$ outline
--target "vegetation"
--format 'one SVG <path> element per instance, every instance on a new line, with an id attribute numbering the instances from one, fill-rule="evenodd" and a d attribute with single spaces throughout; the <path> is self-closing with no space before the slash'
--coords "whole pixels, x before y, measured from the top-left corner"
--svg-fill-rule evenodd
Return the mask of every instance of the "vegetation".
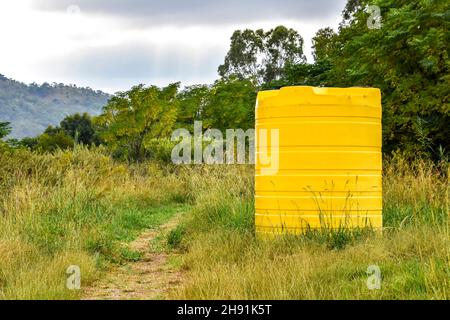
<path id="1" fill-rule="evenodd" d="M 76 114 L 66 117 L 60 124 L 62 131 L 73 139 L 78 143 L 85 145 L 99 145 L 101 141 L 97 134 L 98 129 L 94 125 L 91 117 L 86 113 L 82 114 Z"/>
<path id="2" fill-rule="evenodd" d="M 185 220 L 167 236 L 167 247 L 183 254 L 181 267 L 187 270 L 187 279 L 170 297 L 190 299 L 415 299 L 450 299 L 449 242 L 449 95 L 450 3 L 436 0 L 375 0 L 382 13 L 382 29 L 369 29 L 366 21 L 371 18 L 365 0 L 349 0 L 338 31 L 327 28 L 318 31 L 314 39 L 314 64 L 305 63 L 303 52 L 303 39 L 297 31 L 279 26 L 267 32 L 262 30 L 238 30 L 233 34 L 229 52 L 219 70 L 221 78 L 209 85 L 197 85 L 181 89 L 179 82 L 162 87 L 139 85 L 110 97 L 100 92 L 63 85 L 26 85 L 0 77 L 0 241 L 0 299 L 77 299 L 80 293 L 66 289 L 67 266 L 81 266 L 83 286 L 89 285 L 111 266 L 140 258 L 123 246 L 145 229 L 161 225 L 179 211 L 186 211 Z M 254 232 L 254 168 L 250 166 L 177 166 L 170 163 L 171 144 L 170 135 L 177 128 L 193 129 L 194 121 L 202 121 L 204 129 L 253 128 L 256 94 L 259 90 L 276 88 L 287 85 L 342 86 L 368 86 L 381 88 L 383 94 L 384 192 L 384 233 L 345 231 L 328 232 L 321 231 L 269 240 L 256 239 Z M 372 265 L 380 266 L 383 279 L 381 290 L 367 290 L 367 268 Z M 23 137 L 21 128 L 30 128 L 30 135 L 39 130 L 40 136 L 15 140 L 9 139 L 12 125 L 12 137 Z M 93 116 L 82 112 L 94 105 L 104 109 Z M 37 121 L 30 125 L 29 114 Z"/>
<path id="3" fill-rule="evenodd" d="M 186 185 L 190 179 L 183 170 L 177 173 L 150 163 L 139 165 L 127 166 L 113 162 L 103 149 L 91 151 L 85 148 L 78 148 L 73 151 L 58 151 L 53 154 L 40 154 L 24 151 L 0 152 L 0 252 L 2 256 L 0 263 L 0 299 L 78 299 L 80 292 L 68 290 L 66 286 L 67 268 L 73 264 L 81 267 L 83 288 L 94 280 L 112 263 L 121 263 L 136 257 L 121 244 L 132 240 L 144 229 L 160 225 L 189 204 L 191 196 Z"/>
<path id="4" fill-rule="evenodd" d="M 0 74 L 0 121 L 6 121 L 12 123 L 12 130 L 10 138 L 20 139 L 26 137 L 33 137 L 41 133 L 50 125 L 57 125 L 65 116 L 76 113 L 82 113 L 87 112 L 92 115 L 98 115 L 110 97 L 111 96 L 100 91 L 95 91 L 89 88 L 80 88 L 73 85 L 53 84 L 45 83 L 41 85 L 33 84 L 28 85 L 9 79 Z"/>
<path id="5" fill-rule="evenodd" d="M 444 1 L 430 0 L 403 1 L 381 0 L 371 3 L 380 6 L 382 18 L 382 28 L 368 28 L 367 21 L 371 19 L 367 0 L 350 0 L 343 13 L 343 19 L 337 32 L 329 28 L 319 30 L 313 40 L 315 63 L 306 64 L 303 53 L 303 39 L 297 31 L 280 26 L 266 32 L 262 30 L 238 30 L 232 35 L 230 49 L 219 69 L 219 73 L 222 77 L 213 84 L 192 86 L 179 91 L 179 84 L 173 84 L 165 88 L 137 86 L 127 92 L 120 93 L 109 101 L 97 123 L 103 125 L 103 142 L 98 131 L 86 138 L 84 129 L 79 128 L 81 135 L 78 140 L 85 144 L 107 143 L 118 157 L 142 161 L 142 157 L 151 157 L 155 139 L 166 137 L 168 131 L 175 127 L 183 127 L 191 129 L 195 120 L 202 120 L 206 129 L 251 128 L 254 124 L 254 104 L 257 91 L 289 85 L 306 85 L 340 87 L 367 86 L 381 88 L 383 98 L 383 151 L 387 154 L 400 150 L 413 158 L 418 155 L 430 157 L 437 161 L 449 157 L 450 115 L 450 66 L 448 52 L 450 45 L 450 4 Z M 18 96 L 3 93 L 0 97 L 0 105 L 3 109 L 10 104 L 1 102 L 6 98 L 26 102 L 30 100 L 23 95 L 32 93 L 48 102 L 55 96 L 69 97 L 67 104 L 74 103 L 73 93 L 81 90 L 90 104 L 107 98 L 104 94 L 61 85 L 25 86 L 4 78 L 0 78 L 0 92 L 11 92 L 11 87 L 26 92 Z M 65 149 L 71 143 L 60 134 L 50 148 L 44 147 L 50 137 L 43 138 L 44 150 L 53 150 L 53 144 Z M 15 129 L 20 125 L 20 121 L 11 117 L 7 107 L 5 116 L 1 120 L 12 122 Z M 26 108 L 20 108 L 13 116 L 22 119 L 28 119 L 21 112 L 28 112 Z M 65 128 L 65 133 L 74 140 L 74 129 Z M 112 118 L 112 113 L 118 111 L 119 115 Z M 124 124 L 134 123 L 125 130 Z"/>
<path id="6" fill-rule="evenodd" d="M 383 107 L 384 153 L 390 153 L 396 150 L 402 150 L 415 157 L 418 153 L 431 155 L 436 159 L 449 154 L 450 118 L 450 62 L 448 50 L 450 46 L 450 2 L 435 0 L 396 1 L 392 0 L 369 1 L 365 0 L 349 0 L 343 15 L 343 20 L 337 33 L 328 28 L 320 30 L 314 39 L 314 48 L 316 60 L 315 65 L 287 65 L 285 77 L 281 82 L 273 85 L 298 84 L 306 84 L 343 87 L 362 86 L 378 87 L 383 91 Z M 381 8 L 382 26 L 378 29 L 369 29 L 366 22 L 370 19 L 370 13 L 366 9 L 368 5 L 377 5 Z"/>
<path id="7" fill-rule="evenodd" d="M 120 93 L 115 97 L 111 99 L 104 109 L 104 113 L 97 119 L 98 124 L 104 127 L 101 133 L 104 139 L 111 147 L 116 154 L 121 152 L 121 156 L 127 159 L 142 161 L 146 155 L 145 145 L 148 145 L 150 139 L 156 139 L 167 138 L 171 133 L 176 120 L 177 108 L 177 103 L 176 96 L 179 84 L 172 84 L 167 87 L 160 89 L 154 86 L 146 88 L 143 85 L 132 88 L 129 92 Z"/>
<path id="8" fill-rule="evenodd" d="M 255 238 L 253 223 L 253 174 L 250 168 L 242 170 L 239 175 L 227 174 L 220 169 L 210 173 L 207 179 L 198 180 L 196 190 L 200 190 L 195 206 L 182 225 L 168 240 L 187 252 L 184 258 L 182 267 L 189 271 L 189 277 L 184 285 L 171 296 L 177 299 L 449 299 L 450 277 L 448 252 L 450 245 L 448 211 L 449 182 L 441 170 L 448 168 L 447 162 L 437 166 L 430 162 L 420 161 L 409 163 L 399 154 L 385 161 L 384 182 L 384 209 L 385 230 L 383 234 L 341 232 L 262 240 Z M 375 264 L 381 269 L 382 281 L 381 290 L 368 290 L 367 285 L 367 268 Z"/>
<path id="9" fill-rule="evenodd" d="M 9 122 L 0 122 L 0 139 L 2 139 L 9 135 L 11 131 L 10 124 Z"/>
<path id="10" fill-rule="evenodd" d="M 186 212 L 184 222 L 168 235 L 167 241 L 170 247 L 185 253 L 180 267 L 188 271 L 188 277 L 180 288 L 171 294 L 171 298 L 204 299 L 230 298 L 253 299 L 350 299 L 359 298 L 380 299 L 384 298 L 405 299 L 447 299 L 450 287 L 448 265 L 449 232 L 448 209 L 449 183 L 446 174 L 448 163 L 435 164 L 421 160 L 409 164 L 400 153 L 385 161 L 384 182 L 384 208 L 385 234 L 354 234 L 350 233 L 322 234 L 259 241 L 254 235 L 253 218 L 254 172 L 252 166 L 169 166 L 147 161 L 139 164 L 121 164 L 112 160 L 104 148 L 89 149 L 79 147 L 72 151 L 58 151 L 53 154 L 40 154 L 28 151 L 0 152 L 0 250 L 2 254 L 0 265 L 0 292 L 3 299 L 77 299 L 81 293 L 65 288 L 67 266 L 76 265 L 81 267 L 83 288 L 98 279 L 109 266 L 135 260 L 137 256 L 123 247 L 121 243 L 133 240 L 143 229 L 154 227 L 166 221 L 180 210 Z M 383 272 L 382 290 L 369 291 L 366 286 L 367 267 L 377 264 Z"/>
<path id="11" fill-rule="evenodd" d="M 61 121 L 60 125 L 56 127 L 50 126 L 42 134 L 37 137 L 27 137 L 19 141 L 12 139 L 7 140 L 10 146 L 21 147 L 42 152 L 53 152 L 59 150 L 66 150 L 72 148 L 76 144 L 88 146 L 95 146 L 99 145 L 103 142 L 99 135 L 99 127 L 95 125 L 90 115 L 86 113 L 82 114 L 76 114 L 68 116 Z"/>
<path id="12" fill-rule="evenodd" d="M 303 53 L 303 39 L 297 31 L 280 26 L 266 32 L 262 30 L 237 30 L 231 38 L 230 49 L 219 69 L 220 79 L 213 84 L 187 87 L 180 91 L 178 82 L 165 88 L 137 86 L 127 92 L 119 93 L 106 104 L 100 117 L 93 120 L 98 126 L 84 125 L 71 118 L 72 129 L 61 123 L 61 127 L 67 136 L 86 145 L 106 143 L 118 158 L 141 161 L 155 154 L 155 139 L 167 138 L 169 130 L 182 127 L 191 129 L 195 120 L 203 121 L 204 129 L 215 128 L 222 130 L 233 128 L 247 129 L 254 126 L 254 105 L 257 91 L 291 85 L 306 85 L 340 87 L 367 86 L 381 88 L 383 98 L 383 151 L 387 154 L 400 150 L 413 158 L 419 154 L 438 161 L 449 157 L 450 115 L 450 66 L 448 52 L 450 45 L 450 4 L 444 1 L 430 0 L 403 1 L 379 0 L 373 3 L 366 0 L 349 0 L 343 14 L 343 19 L 337 32 L 329 28 L 319 30 L 313 40 L 315 62 L 311 64 L 306 63 Z M 74 103 L 74 92 L 81 91 L 90 104 L 107 98 L 100 93 L 61 85 L 25 86 L 2 77 L 0 81 L 0 92 L 12 92 L 10 87 L 22 90 L 20 95 L 0 94 L 0 106 L 9 105 L 1 102 L 6 98 L 26 102 L 25 93 L 33 94 L 47 101 L 55 96 L 67 96 L 68 103 Z M 24 145 L 38 147 L 46 151 L 52 151 L 56 145 L 64 149 L 71 145 L 69 138 L 58 132 L 53 135 L 46 132 L 41 144 L 26 140 Z M 367 23 L 372 17 L 366 8 L 370 3 L 380 6 L 382 23 L 381 28 L 369 28 Z M 18 127 L 19 120 L 13 120 L 7 111 L 1 120 L 12 122 L 14 128 Z M 21 108 L 14 116 L 23 119 L 22 112 L 28 112 L 26 108 Z"/>
<path id="13" fill-rule="evenodd" d="M 255 31 L 247 29 L 242 31 L 240 30 L 235 31 L 231 39 L 230 49 L 225 59 L 225 63 L 218 68 L 219 74 L 223 77 L 236 76 L 241 79 L 251 79 L 261 84 L 277 80 L 282 76 L 283 68 L 286 64 L 295 64 L 305 62 L 306 58 L 303 54 L 303 39 L 297 31 L 293 29 L 289 29 L 283 26 L 279 26 L 267 32 L 261 29 Z"/>

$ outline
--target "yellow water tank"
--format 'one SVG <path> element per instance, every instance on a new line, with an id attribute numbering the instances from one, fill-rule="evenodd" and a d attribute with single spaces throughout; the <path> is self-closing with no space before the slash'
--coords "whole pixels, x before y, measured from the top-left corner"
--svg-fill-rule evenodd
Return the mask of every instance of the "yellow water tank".
<path id="1" fill-rule="evenodd" d="M 259 92 L 256 113 L 256 197 L 255 202 L 256 220 L 256 230 L 258 234 L 301 233 L 311 229 L 366 228 L 382 229 L 382 130 L 381 121 L 382 115 L 380 90 L 371 88 L 346 88 L 285 87 L 279 90 Z"/>

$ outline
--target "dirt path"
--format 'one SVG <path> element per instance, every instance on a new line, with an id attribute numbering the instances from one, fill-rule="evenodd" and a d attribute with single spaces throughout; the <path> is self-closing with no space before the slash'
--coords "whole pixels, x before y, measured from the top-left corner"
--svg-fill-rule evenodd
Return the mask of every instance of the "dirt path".
<path id="1" fill-rule="evenodd" d="M 153 248 L 153 243 L 156 238 L 167 233 L 175 227 L 179 221 L 181 215 L 177 215 L 168 222 L 157 229 L 147 230 L 136 240 L 129 245 L 130 249 L 140 252 L 143 256 L 139 261 L 130 263 L 116 268 L 107 273 L 105 277 L 92 285 L 92 287 L 85 289 L 82 296 L 82 300 L 148 300 L 163 299 L 169 291 L 181 283 L 182 276 L 182 272 L 169 265 L 168 260 L 169 256 L 167 253 L 158 251 Z"/>

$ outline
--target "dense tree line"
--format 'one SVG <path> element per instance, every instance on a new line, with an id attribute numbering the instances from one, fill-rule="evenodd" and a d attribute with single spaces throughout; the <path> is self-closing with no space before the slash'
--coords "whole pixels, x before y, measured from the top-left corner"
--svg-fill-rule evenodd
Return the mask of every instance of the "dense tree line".
<path id="1" fill-rule="evenodd" d="M 384 152 L 389 153 L 399 149 L 411 155 L 424 155 L 439 159 L 447 157 L 450 149 L 450 61 L 448 51 L 450 44 L 450 2 L 435 0 L 376 0 L 349 0 L 343 12 L 343 19 L 337 31 L 327 28 L 319 30 L 313 40 L 314 63 L 307 63 L 303 53 L 303 39 L 298 31 L 280 26 L 266 32 L 262 30 L 238 30 L 232 35 L 230 49 L 218 71 L 221 78 L 211 85 L 198 85 L 180 89 L 180 83 L 175 83 L 163 88 L 141 85 L 115 95 L 103 109 L 103 114 L 92 119 L 87 115 L 76 115 L 66 118 L 58 128 L 49 127 L 39 138 L 24 139 L 21 144 L 36 149 L 51 151 L 58 147 L 65 148 L 77 143 L 91 145 L 106 144 L 116 156 L 132 160 L 138 160 L 151 156 L 156 141 L 167 139 L 175 128 L 193 129 L 194 120 L 202 121 L 205 129 L 250 128 L 254 127 L 254 105 L 258 90 L 277 88 L 290 85 L 300 85 L 342 87 L 366 86 L 381 88 L 383 95 L 383 108 Z M 372 17 L 368 5 L 377 5 L 381 10 L 381 28 L 369 28 L 368 23 Z M 7 129 L 3 123 L 0 133 Z"/>
<path id="2" fill-rule="evenodd" d="M 230 128 L 237 128 L 248 129 L 254 127 L 254 107 L 258 88 L 252 80 L 240 79 L 232 76 L 217 81 L 212 85 L 201 85 L 188 87 L 180 90 L 180 83 L 174 83 L 162 88 L 151 86 L 138 85 L 125 92 L 120 92 L 110 99 L 100 116 L 92 117 L 87 114 L 75 114 L 67 117 L 57 126 L 49 126 L 41 135 L 20 140 L 8 140 L 9 145 L 14 146 L 24 147 L 43 152 L 51 152 L 59 148 L 63 149 L 72 148 L 78 144 L 90 146 L 103 144 L 107 146 L 115 157 L 132 161 L 139 161 L 154 156 L 155 152 L 170 152 L 170 150 L 161 150 L 161 145 L 168 141 L 173 131 L 178 128 L 184 128 L 193 131 L 194 121 L 202 121 L 205 130 L 209 128 L 216 128 L 224 131 Z M 3 123 L 0 129 L 4 133 L 0 138 L 5 137 L 11 131 L 7 123 Z M 160 156 L 167 158 L 167 153 Z"/>
<path id="3" fill-rule="evenodd" d="M 343 14 L 343 20 L 337 33 L 329 28 L 320 30 L 314 39 L 314 53 L 316 61 L 313 65 L 301 64 L 286 65 L 284 75 L 279 83 L 271 83 L 268 87 L 294 84 L 339 87 L 365 86 L 381 88 L 383 96 L 383 122 L 384 152 L 388 153 L 400 149 L 412 155 L 427 154 L 435 158 L 448 156 L 450 146 L 450 61 L 449 57 L 450 39 L 450 2 L 435 0 L 381 0 L 377 1 L 359 0 L 349 0 Z M 367 22 L 372 19 L 369 5 L 376 5 L 380 8 L 382 28 L 369 29 Z"/>

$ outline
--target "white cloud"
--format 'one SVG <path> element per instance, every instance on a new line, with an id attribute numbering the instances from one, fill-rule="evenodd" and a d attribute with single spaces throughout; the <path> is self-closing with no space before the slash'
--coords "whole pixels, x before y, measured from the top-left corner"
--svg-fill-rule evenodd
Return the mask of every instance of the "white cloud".
<path id="1" fill-rule="evenodd" d="M 273 5 L 273 1 L 259 2 L 262 9 L 252 11 L 239 1 L 216 2 L 199 0 L 183 1 L 186 5 L 179 7 L 173 5 L 175 0 L 158 2 L 138 0 L 127 1 L 109 0 L 54 1 L 50 0 L 5 0 L 0 2 L 0 74 L 26 82 L 61 82 L 87 86 L 112 92 L 126 89 L 137 83 L 150 83 L 160 85 L 181 80 L 184 85 L 211 82 L 217 77 L 217 68 L 222 62 L 229 45 L 229 38 L 234 30 L 245 28 L 260 28 L 269 29 L 279 24 L 297 29 L 305 39 L 305 51 L 310 59 L 311 38 L 320 27 L 337 26 L 345 1 L 329 1 L 328 7 L 324 0 L 312 1 L 286 0 Z M 71 7 L 67 10 L 71 4 L 80 7 L 79 15 L 77 7 Z M 163 20 L 170 12 L 170 19 Z M 146 5 L 151 2 L 153 7 Z"/>
<path id="2" fill-rule="evenodd" d="M 343 9 L 344 0 L 317 0 L 313 1 L 303 0 L 229 0 L 225 1 L 217 0 L 97 0 L 76 0 L 75 5 L 81 8 L 85 13 L 115 16 L 124 20 L 132 20 L 134 24 L 138 23 L 142 25 L 159 25 L 163 24 L 178 25 L 211 25 L 215 24 L 226 25 L 259 21 L 267 21 L 281 19 L 296 19 L 306 21 L 320 20 L 335 16 L 336 12 Z M 73 0 L 36 0 L 32 2 L 34 8 L 45 11 L 64 11 L 68 7 L 74 4 Z"/>

